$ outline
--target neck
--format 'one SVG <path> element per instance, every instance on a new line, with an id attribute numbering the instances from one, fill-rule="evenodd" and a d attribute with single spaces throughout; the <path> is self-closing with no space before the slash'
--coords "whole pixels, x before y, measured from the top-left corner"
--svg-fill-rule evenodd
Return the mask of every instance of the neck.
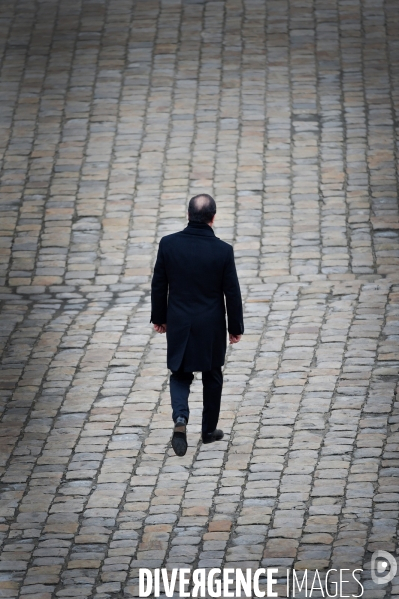
<path id="1" fill-rule="evenodd" d="M 201 223 L 194 221 L 189 220 L 188 223 L 189 226 L 204 227 L 208 227 L 213 228 L 213 222 L 207 223 Z"/>

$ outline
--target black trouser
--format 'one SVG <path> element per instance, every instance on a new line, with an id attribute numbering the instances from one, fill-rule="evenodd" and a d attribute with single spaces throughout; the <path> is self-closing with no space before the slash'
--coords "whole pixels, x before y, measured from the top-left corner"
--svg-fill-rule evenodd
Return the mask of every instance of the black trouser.
<path id="1" fill-rule="evenodd" d="M 220 367 L 202 373 L 203 395 L 202 436 L 215 431 L 219 418 L 223 381 L 223 375 Z M 189 410 L 188 399 L 190 391 L 190 386 L 194 378 L 193 372 L 184 372 L 182 366 L 176 371 L 172 371 L 170 378 L 170 386 L 171 400 L 173 412 L 172 416 L 175 423 L 179 416 L 184 417 L 188 423 L 189 417 Z"/>

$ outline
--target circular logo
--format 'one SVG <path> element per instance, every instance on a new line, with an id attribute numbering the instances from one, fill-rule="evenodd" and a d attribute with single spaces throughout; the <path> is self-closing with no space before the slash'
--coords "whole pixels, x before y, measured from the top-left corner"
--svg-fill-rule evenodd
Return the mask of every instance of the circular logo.
<path id="1" fill-rule="evenodd" d="M 397 572 L 397 563 L 396 559 L 393 555 L 386 551 L 380 550 L 374 552 L 371 559 L 371 573 L 372 579 L 374 583 L 380 585 L 389 583 L 395 576 Z M 387 571 L 385 575 L 382 574 Z"/>

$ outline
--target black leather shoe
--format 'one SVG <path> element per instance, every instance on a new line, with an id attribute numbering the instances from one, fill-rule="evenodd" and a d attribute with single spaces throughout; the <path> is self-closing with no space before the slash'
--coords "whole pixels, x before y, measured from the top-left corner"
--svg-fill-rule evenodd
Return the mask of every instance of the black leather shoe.
<path id="1" fill-rule="evenodd" d="M 177 456 L 182 457 L 186 454 L 187 448 L 186 424 L 181 422 L 176 422 L 175 427 L 174 425 L 174 430 L 171 443 L 174 451 Z"/>
<path id="2" fill-rule="evenodd" d="M 211 443 L 223 439 L 224 435 L 223 431 L 219 429 L 217 429 L 211 433 L 202 436 L 202 442 L 205 444 Z"/>

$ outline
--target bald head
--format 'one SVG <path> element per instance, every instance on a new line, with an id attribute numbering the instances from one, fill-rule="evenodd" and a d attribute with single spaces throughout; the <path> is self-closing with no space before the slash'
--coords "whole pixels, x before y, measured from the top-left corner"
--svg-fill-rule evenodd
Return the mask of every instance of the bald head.
<path id="1" fill-rule="evenodd" d="M 216 213 L 216 204 L 214 199 L 210 195 L 206 194 L 200 194 L 191 198 L 189 203 L 188 210 L 189 221 L 208 224 L 211 223 Z"/>

